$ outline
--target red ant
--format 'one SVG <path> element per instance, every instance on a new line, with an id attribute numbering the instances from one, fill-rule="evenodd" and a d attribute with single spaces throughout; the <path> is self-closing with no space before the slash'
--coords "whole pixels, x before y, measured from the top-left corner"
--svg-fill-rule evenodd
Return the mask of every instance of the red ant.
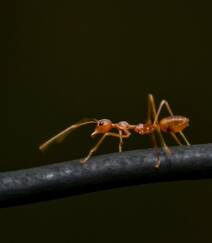
<path id="1" fill-rule="evenodd" d="M 147 119 L 146 123 L 141 123 L 134 125 L 132 125 L 125 121 L 123 121 L 116 123 L 112 123 L 112 121 L 107 119 L 103 119 L 99 120 L 95 119 L 84 119 L 73 125 L 64 130 L 41 145 L 39 149 L 43 151 L 50 145 L 55 142 L 62 142 L 65 137 L 72 131 L 77 128 L 81 126 L 93 123 L 96 124 L 95 131 L 90 135 L 93 137 L 98 134 L 103 134 L 103 135 L 95 146 L 90 150 L 88 154 L 81 162 L 82 164 L 88 161 L 101 144 L 106 137 L 110 136 L 119 138 L 119 152 L 121 152 L 123 144 L 123 139 L 130 137 L 132 131 L 142 135 L 148 134 L 151 135 L 153 146 L 157 148 L 157 143 L 155 133 L 155 131 L 158 135 L 159 141 L 166 154 L 169 155 L 171 154 L 171 150 L 166 144 L 163 137 L 162 132 L 166 132 L 170 134 L 177 143 L 178 145 L 182 145 L 182 144 L 176 135 L 176 133 L 180 133 L 179 134 L 187 145 L 191 145 L 188 141 L 182 131 L 185 128 L 189 126 L 189 119 L 183 116 L 174 115 L 167 101 L 166 100 L 162 100 L 156 113 L 156 108 L 153 95 L 149 94 L 148 97 L 148 110 Z M 158 119 L 162 109 L 165 105 L 170 115 L 170 116 L 164 118 L 159 121 Z M 119 133 L 111 132 L 112 128 L 118 130 Z M 159 167 L 160 163 L 159 157 L 157 161 L 156 167 Z"/>

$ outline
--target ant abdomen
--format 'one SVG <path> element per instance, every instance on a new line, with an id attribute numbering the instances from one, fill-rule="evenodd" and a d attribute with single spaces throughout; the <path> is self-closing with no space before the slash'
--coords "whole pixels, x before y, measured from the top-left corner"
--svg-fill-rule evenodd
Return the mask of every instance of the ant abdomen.
<path id="1" fill-rule="evenodd" d="M 159 124 L 160 128 L 163 132 L 171 132 L 176 133 L 180 132 L 185 128 L 189 126 L 189 119 L 183 116 L 168 116 L 170 117 L 166 117 L 160 120 Z"/>

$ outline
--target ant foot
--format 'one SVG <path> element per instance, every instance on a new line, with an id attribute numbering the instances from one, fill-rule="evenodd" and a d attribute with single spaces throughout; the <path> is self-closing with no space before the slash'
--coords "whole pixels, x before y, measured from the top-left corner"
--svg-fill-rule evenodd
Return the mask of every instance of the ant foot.
<path id="1" fill-rule="evenodd" d="M 156 169 L 159 169 L 160 165 L 160 160 L 158 156 L 157 159 L 155 166 Z"/>
<path id="2" fill-rule="evenodd" d="M 85 157 L 87 158 L 85 158 L 81 160 L 80 161 L 81 164 L 85 164 L 89 158 Z"/>

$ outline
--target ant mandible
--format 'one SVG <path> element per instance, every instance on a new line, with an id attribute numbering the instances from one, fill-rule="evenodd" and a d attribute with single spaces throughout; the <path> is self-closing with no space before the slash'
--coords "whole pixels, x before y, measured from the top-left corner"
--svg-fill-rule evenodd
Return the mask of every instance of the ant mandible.
<path id="1" fill-rule="evenodd" d="M 189 126 L 189 119 L 183 116 L 174 115 L 170 107 L 170 106 L 166 100 L 162 100 L 157 111 L 156 112 L 156 108 L 154 98 L 152 94 L 148 94 L 148 105 L 147 120 L 145 123 L 141 123 L 134 125 L 130 124 L 126 121 L 122 121 L 117 123 L 112 123 L 112 121 L 108 119 L 103 119 L 99 120 L 95 119 L 86 119 L 82 120 L 77 123 L 72 125 L 50 139 L 41 145 L 40 145 L 39 149 L 43 151 L 50 145 L 55 142 L 62 142 L 67 135 L 72 131 L 84 125 L 91 124 L 96 124 L 95 130 L 91 135 L 91 137 L 95 137 L 98 134 L 103 134 L 95 146 L 90 150 L 88 154 L 84 159 L 80 161 L 83 164 L 87 162 L 90 158 L 97 150 L 105 138 L 109 136 L 115 137 L 119 138 L 119 152 L 122 152 L 123 140 L 125 138 L 130 138 L 131 132 L 135 132 L 141 135 L 149 134 L 153 143 L 154 147 L 158 147 L 156 139 L 155 132 L 158 134 L 159 142 L 161 146 L 167 155 L 171 155 L 171 150 L 167 145 L 163 137 L 162 132 L 168 133 L 171 135 L 178 145 L 182 145 L 182 144 L 176 135 L 178 133 L 187 145 L 191 145 L 190 144 L 185 136 L 182 131 Z M 163 118 L 159 121 L 159 116 L 163 107 L 165 107 L 168 111 L 170 116 Z M 157 160 L 156 167 L 159 167 L 160 163 L 159 157 Z M 115 128 L 118 132 L 118 133 L 110 131 Z"/>

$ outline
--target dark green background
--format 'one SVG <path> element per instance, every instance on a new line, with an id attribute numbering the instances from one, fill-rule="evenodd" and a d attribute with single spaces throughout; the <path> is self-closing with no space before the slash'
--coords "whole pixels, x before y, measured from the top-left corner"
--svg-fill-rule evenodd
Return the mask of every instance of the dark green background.
<path id="1" fill-rule="evenodd" d="M 67 139 L 62 145 L 55 146 L 42 155 L 37 148 L 40 143 L 62 129 L 84 117 L 109 118 L 114 121 L 125 120 L 134 123 L 144 121 L 146 117 L 147 93 L 153 93 L 158 103 L 162 99 L 168 99 L 175 113 L 187 116 L 191 119 L 191 125 L 185 132 L 192 144 L 210 142 L 212 130 L 211 99 L 212 65 L 211 8 L 205 1 L 155 1 L 17 1 L 15 11 L 10 13 L 12 17 L 8 21 L 9 32 L 8 115 L 8 148 L 6 158 L 1 161 L 0 167 L 1 171 L 30 167 L 82 157 L 95 142 L 89 138 L 93 126 L 80 129 Z M 212 182 L 208 181 L 183 182 L 149 185 L 118 189 L 36 204 L 0 210 L 1 242 L 120 242 L 155 242 L 159 243 L 182 242 L 212 242 L 211 229 Z M 125 149 L 144 148 L 148 147 L 148 139 L 136 136 L 128 139 Z M 98 152 L 105 153 L 117 150 L 117 142 L 108 139 Z"/>

